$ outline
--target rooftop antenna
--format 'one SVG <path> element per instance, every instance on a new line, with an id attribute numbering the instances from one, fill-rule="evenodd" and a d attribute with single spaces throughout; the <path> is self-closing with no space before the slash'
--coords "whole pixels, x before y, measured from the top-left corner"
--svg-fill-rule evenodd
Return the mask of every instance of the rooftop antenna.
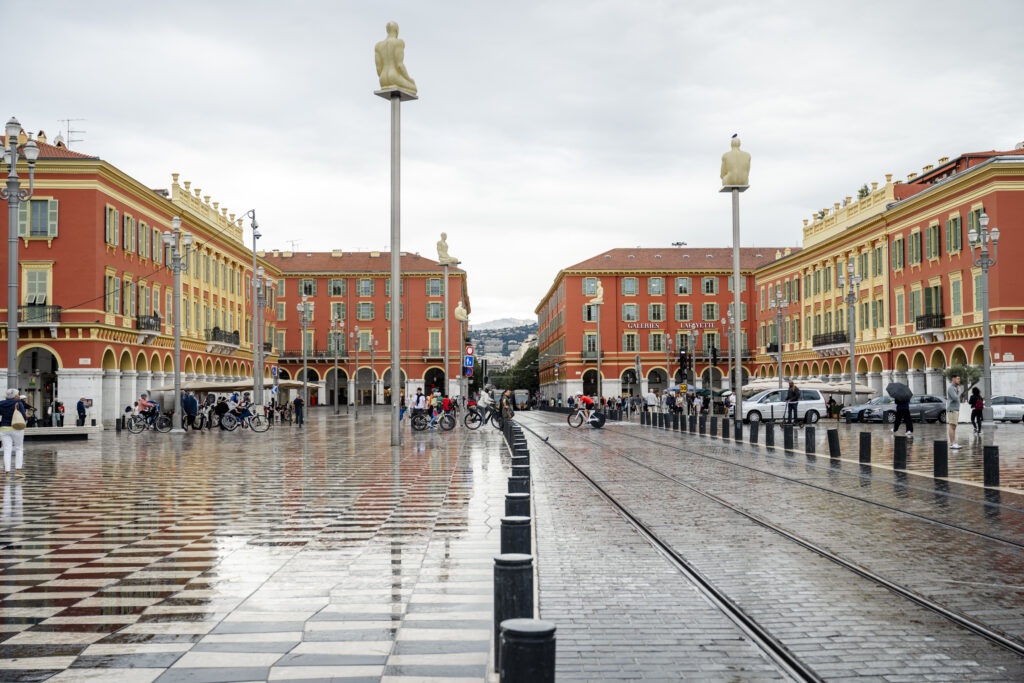
<path id="1" fill-rule="evenodd" d="M 72 128 L 72 122 L 86 120 L 83 118 L 65 118 L 58 121 L 63 123 L 66 132 L 65 139 L 66 146 L 70 149 L 72 144 L 83 141 L 84 138 L 75 138 L 73 134 L 85 134 L 87 131 Z"/>
<path id="2" fill-rule="evenodd" d="M 296 247 L 300 240 L 285 240 L 291 247 L 291 251 L 296 251 Z"/>
<path id="3" fill-rule="evenodd" d="M 678 248 L 683 246 L 687 246 L 687 243 L 682 241 L 678 241 L 676 242 L 672 242 L 671 245 Z"/>

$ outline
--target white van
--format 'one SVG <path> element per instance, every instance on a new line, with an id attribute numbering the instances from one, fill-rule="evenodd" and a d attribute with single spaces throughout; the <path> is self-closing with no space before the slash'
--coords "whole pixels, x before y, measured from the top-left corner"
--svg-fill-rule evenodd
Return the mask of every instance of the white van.
<path id="1" fill-rule="evenodd" d="M 784 420 L 786 416 L 787 405 L 784 398 L 789 388 L 770 390 L 758 393 L 744 400 L 742 406 L 743 418 L 744 422 L 758 422 L 764 420 Z M 797 420 L 812 424 L 816 423 L 822 415 L 827 414 L 826 402 L 820 391 L 813 389 L 800 389 L 801 397 L 797 407 Z"/>

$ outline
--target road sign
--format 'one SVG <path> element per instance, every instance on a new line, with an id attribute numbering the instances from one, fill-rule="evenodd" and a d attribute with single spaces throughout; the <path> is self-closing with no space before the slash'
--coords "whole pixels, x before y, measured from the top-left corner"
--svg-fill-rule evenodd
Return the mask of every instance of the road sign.
<path id="1" fill-rule="evenodd" d="M 473 368 L 471 367 L 466 367 L 465 372 L 465 376 L 470 378 L 473 374 Z"/>
<path id="2" fill-rule="evenodd" d="M 465 355 L 470 356 L 474 355 L 474 350 L 473 346 L 469 345 L 468 344 L 465 348 Z"/>
<path id="3" fill-rule="evenodd" d="M 277 395 L 279 391 L 279 387 L 277 386 L 273 386 L 271 389 L 272 396 L 273 395 Z"/>
<path id="4" fill-rule="evenodd" d="M 271 373 L 274 378 L 278 375 L 278 367 L 276 366 L 272 366 L 271 369 Z"/>
<path id="5" fill-rule="evenodd" d="M 470 355 L 464 356 L 464 366 L 468 368 L 473 367 L 474 363 L 474 356 Z"/>

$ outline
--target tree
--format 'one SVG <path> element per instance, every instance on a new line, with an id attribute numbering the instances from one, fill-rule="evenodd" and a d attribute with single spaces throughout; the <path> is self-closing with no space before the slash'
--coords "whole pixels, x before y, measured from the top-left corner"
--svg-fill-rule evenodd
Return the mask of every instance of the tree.
<path id="1" fill-rule="evenodd" d="M 983 371 L 981 367 L 969 365 L 955 365 L 945 369 L 943 375 L 947 381 L 953 376 L 958 374 L 961 378 L 961 383 L 964 388 L 962 394 L 965 395 L 979 382 L 982 377 Z"/>
<path id="2" fill-rule="evenodd" d="M 865 183 L 858 191 L 857 195 L 860 200 L 870 195 L 871 191 L 867 183 Z"/>

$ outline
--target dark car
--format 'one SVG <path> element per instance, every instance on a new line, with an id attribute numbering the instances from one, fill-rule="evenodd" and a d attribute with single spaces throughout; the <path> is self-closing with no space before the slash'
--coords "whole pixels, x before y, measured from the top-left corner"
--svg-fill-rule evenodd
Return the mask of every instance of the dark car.
<path id="1" fill-rule="evenodd" d="M 870 400 L 865 403 L 857 405 L 845 407 L 840 413 L 840 418 L 850 421 L 857 422 L 864 421 L 864 414 L 866 410 L 874 408 L 879 409 L 887 405 L 892 405 L 894 408 L 894 400 L 889 396 L 880 396 Z"/>
<path id="2" fill-rule="evenodd" d="M 943 399 L 933 395 L 912 396 L 909 406 L 909 410 L 912 420 L 916 422 L 946 422 L 946 407 Z M 885 404 L 863 410 L 862 420 L 866 422 L 878 422 L 893 423 L 895 419 L 895 403 Z"/>

